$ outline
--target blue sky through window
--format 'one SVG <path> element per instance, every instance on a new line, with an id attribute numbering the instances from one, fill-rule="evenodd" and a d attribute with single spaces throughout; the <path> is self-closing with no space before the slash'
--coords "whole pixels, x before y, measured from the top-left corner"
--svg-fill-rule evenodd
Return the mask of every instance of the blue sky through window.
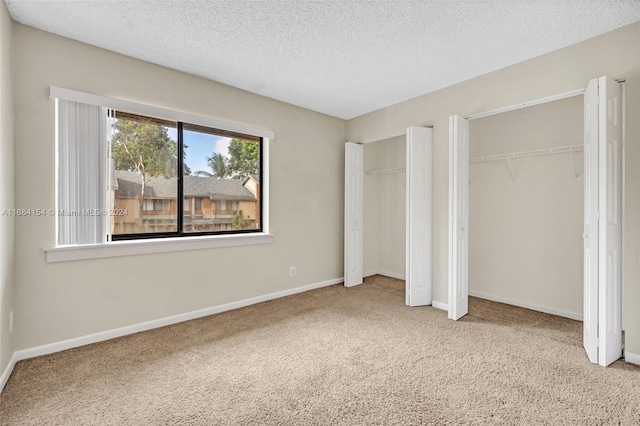
<path id="1" fill-rule="evenodd" d="M 212 172 L 207 163 L 207 158 L 213 155 L 213 153 L 221 153 L 229 158 L 229 153 L 228 148 L 231 138 L 202 133 L 193 131 L 184 130 L 185 158 L 185 162 L 192 172 L 192 174 L 197 171 L 203 171 Z M 177 140 L 177 129 L 173 128 L 167 128 L 168 134 L 173 140 Z"/>

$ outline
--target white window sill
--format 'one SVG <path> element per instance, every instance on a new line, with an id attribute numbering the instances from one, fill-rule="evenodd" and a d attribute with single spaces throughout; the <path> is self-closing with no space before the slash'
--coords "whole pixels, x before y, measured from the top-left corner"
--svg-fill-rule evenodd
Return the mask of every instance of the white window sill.
<path id="1" fill-rule="evenodd" d="M 251 245 L 268 244 L 273 243 L 274 235 L 265 233 L 185 237 L 119 241 L 100 244 L 65 246 L 44 249 L 47 263 L 78 260 L 125 256 L 193 250 Z"/>

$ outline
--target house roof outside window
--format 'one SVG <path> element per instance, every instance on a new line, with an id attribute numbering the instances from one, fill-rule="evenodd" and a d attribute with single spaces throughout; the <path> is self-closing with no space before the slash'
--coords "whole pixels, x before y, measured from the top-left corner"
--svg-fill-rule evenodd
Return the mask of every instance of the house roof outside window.
<path id="1" fill-rule="evenodd" d="M 194 176 L 184 176 L 184 197 L 207 197 L 213 200 L 227 200 L 252 201 L 256 199 L 252 192 L 244 186 L 246 179 L 222 179 Z M 117 183 L 115 194 L 116 198 L 133 198 L 138 196 L 141 190 L 140 173 L 133 171 L 123 171 L 115 170 L 115 176 Z M 154 198 L 175 198 L 177 193 L 176 178 L 167 178 L 159 176 L 149 178 L 145 188 L 145 197 Z"/>

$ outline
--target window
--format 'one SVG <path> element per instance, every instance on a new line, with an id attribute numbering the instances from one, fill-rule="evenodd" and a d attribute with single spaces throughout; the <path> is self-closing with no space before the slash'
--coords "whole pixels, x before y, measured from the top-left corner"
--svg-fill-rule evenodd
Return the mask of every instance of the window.
<path id="1" fill-rule="evenodd" d="M 113 241 L 132 239 L 227 233 L 261 232 L 260 210 L 261 138 L 253 136 L 177 121 L 173 121 L 116 110 L 111 111 L 107 123 L 111 132 L 109 153 L 112 181 L 116 182 L 107 202 L 113 212 L 126 211 L 128 215 L 116 215 L 110 223 L 109 235 Z M 195 209 L 203 213 L 196 218 L 191 215 L 192 199 L 196 200 Z M 203 208 L 203 200 L 209 200 L 210 209 Z"/>
<path id="2" fill-rule="evenodd" d="M 217 200 L 216 203 L 216 210 L 222 214 L 221 212 L 234 212 L 238 210 L 238 203 L 237 201 L 229 200 Z"/>
<path id="3" fill-rule="evenodd" d="M 161 199 L 147 199 L 142 200 L 142 211 L 169 211 L 169 201 Z"/>
<path id="4" fill-rule="evenodd" d="M 274 132 L 253 127 L 51 86 L 50 97 L 56 100 L 56 203 L 55 207 L 56 227 L 56 247 L 46 250 L 48 261 L 56 261 L 116 256 L 135 253 L 149 253 L 200 248 L 270 243 L 274 239 L 268 232 L 267 186 L 263 184 L 269 173 L 263 160 Z M 216 207 L 219 200 L 227 201 L 234 214 L 218 216 Z M 134 245 L 109 244 L 112 240 L 146 239 Z M 193 237 L 197 238 L 161 238 L 159 237 Z"/>

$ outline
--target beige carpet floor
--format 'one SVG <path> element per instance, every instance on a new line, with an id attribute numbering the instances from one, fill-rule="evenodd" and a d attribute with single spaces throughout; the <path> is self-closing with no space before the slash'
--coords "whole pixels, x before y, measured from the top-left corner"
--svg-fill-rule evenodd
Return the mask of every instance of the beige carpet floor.
<path id="1" fill-rule="evenodd" d="M 341 284 L 237 310 L 18 363 L 0 399 L 0 425 L 400 425 L 433 424 L 549 424 L 567 425 L 640 424 L 640 368 L 619 361 L 606 369 L 589 363 L 581 346 L 581 323 L 475 298 L 470 299 L 470 314 L 457 322 L 447 320 L 446 312 L 429 307 L 409 308 L 404 306 L 404 282 L 378 276 L 367 279 L 364 285 L 348 289 Z"/>

